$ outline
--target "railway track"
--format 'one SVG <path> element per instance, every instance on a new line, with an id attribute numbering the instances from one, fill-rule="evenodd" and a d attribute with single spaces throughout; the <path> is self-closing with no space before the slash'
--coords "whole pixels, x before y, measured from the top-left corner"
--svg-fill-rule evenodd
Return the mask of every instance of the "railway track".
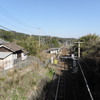
<path id="1" fill-rule="evenodd" d="M 83 70 L 79 62 L 76 63 L 78 63 L 77 65 L 79 70 L 77 71 L 79 72 L 74 73 L 70 72 L 73 70 L 63 70 L 63 74 L 62 75 L 58 77 L 57 89 L 56 90 L 55 100 L 94 100 L 90 89 L 86 78 Z"/>
<path id="2" fill-rule="evenodd" d="M 89 87 L 90 83 L 88 85 L 89 79 L 88 77 L 87 79 L 87 73 L 85 73 L 90 71 L 86 71 L 86 66 L 88 65 L 82 63 L 84 62 L 81 62 L 81 65 L 79 61 L 80 60 L 73 59 L 72 57 L 68 56 L 66 56 L 65 51 L 66 51 L 65 48 L 62 52 L 62 56 L 61 54 L 60 59 L 61 64 L 60 67 L 63 67 L 61 71 L 62 71 L 62 75 L 57 74 L 57 78 L 54 80 L 52 81 L 56 83 L 55 84 L 53 88 L 53 98 L 51 94 L 50 96 L 47 100 L 100 100 L 100 99 L 94 99 L 97 97 L 94 97 L 93 90 L 91 93 L 91 91 L 90 87 L 91 89 L 90 85 Z M 68 68 L 67 70 L 65 69 Z M 52 93 L 51 91 L 50 93 Z M 51 96 L 51 99 L 50 98 Z"/>
<path id="3" fill-rule="evenodd" d="M 63 70 L 63 75 L 60 76 L 59 74 L 58 80 L 56 93 L 55 98 L 55 100 L 65 100 L 65 79 L 64 72 Z"/>
<path id="4" fill-rule="evenodd" d="M 90 87 L 88 83 L 88 81 L 85 74 L 83 69 L 79 61 L 76 63 L 78 63 L 78 67 L 77 80 L 76 84 L 77 96 L 77 100 L 94 100 Z M 85 67 L 85 66 L 84 65 L 84 67 Z"/>
<path id="5" fill-rule="evenodd" d="M 79 67 L 84 81 L 88 94 L 90 98 L 90 100 L 94 100 L 92 93 L 89 86 L 85 75 L 81 66 L 79 62 L 77 63 L 79 63 Z"/>

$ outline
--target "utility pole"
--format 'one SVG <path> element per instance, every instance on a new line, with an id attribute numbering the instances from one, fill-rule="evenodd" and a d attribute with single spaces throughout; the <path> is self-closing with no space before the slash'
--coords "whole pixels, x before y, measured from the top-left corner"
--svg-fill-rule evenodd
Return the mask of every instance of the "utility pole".
<path id="1" fill-rule="evenodd" d="M 40 43 L 41 42 L 40 39 L 40 34 L 39 36 L 39 48 L 41 44 Z"/>
<path id="2" fill-rule="evenodd" d="M 78 56 L 80 59 L 80 44 L 84 42 L 77 41 L 79 42 L 74 42 L 78 44 Z"/>
<path id="3" fill-rule="evenodd" d="M 41 37 L 39 34 L 39 41 L 38 39 L 39 43 L 39 48 L 41 44 Z M 39 27 L 37 28 L 39 33 L 40 34 L 40 29 L 42 28 Z"/>

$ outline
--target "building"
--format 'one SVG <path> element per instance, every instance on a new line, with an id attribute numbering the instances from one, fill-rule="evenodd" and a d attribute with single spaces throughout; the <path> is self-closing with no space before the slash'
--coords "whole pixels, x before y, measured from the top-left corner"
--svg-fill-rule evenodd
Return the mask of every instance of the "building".
<path id="1" fill-rule="evenodd" d="M 52 48 L 48 50 L 45 52 L 52 54 L 57 54 L 58 53 L 60 49 L 58 48 Z"/>
<path id="2" fill-rule="evenodd" d="M 12 67 L 13 67 L 13 65 L 21 61 L 26 59 L 27 57 L 28 52 L 22 47 L 14 43 L 2 43 L 4 44 L 0 44 L 0 67 L 2 68 L 3 66 L 4 69 L 8 69 Z"/>
<path id="3" fill-rule="evenodd" d="M 1 70 L 5 70 L 13 67 L 13 56 L 12 52 L 0 52 L 0 68 Z"/>

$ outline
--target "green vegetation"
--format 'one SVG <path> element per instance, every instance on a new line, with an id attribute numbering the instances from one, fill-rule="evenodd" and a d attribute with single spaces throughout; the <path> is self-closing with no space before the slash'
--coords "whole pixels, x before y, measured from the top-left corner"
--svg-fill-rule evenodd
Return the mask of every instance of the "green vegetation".
<path id="1" fill-rule="evenodd" d="M 48 76 L 51 80 L 55 72 L 55 70 L 51 68 L 48 68 L 47 76 Z"/>
<path id="2" fill-rule="evenodd" d="M 31 97 L 31 95 L 35 94 L 34 95 L 34 99 L 37 95 L 39 96 L 38 92 L 39 90 L 41 94 L 42 91 L 40 91 L 44 89 L 42 89 L 46 84 L 46 82 L 50 82 L 50 81 L 52 78 L 54 71 L 53 69 L 46 67 L 48 68 L 42 68 L 38 66 L 34 66 L 34 63 L 33 65 L 25 67 L 18 69 L 19 68 L 10 71 L 5 74 L 7 75 L 0 77 L 0 100 L 26 100 Z M 42 86 L 38 84 L 42 84 L 44 86 Z M 44 81 L 40 81 L 43 79 L 44 79 Z"/>
<path id="3" fill-rule="evenodd" d="M 86 57 L 91 58 L 92 57 L 96 57 L 100 56 L 100 51 L 99 53 L 100 47 L 100 37 L 98 35 L 94 34 L 89 34 L 87 35 L 82 37 L 77 40 L 78 41 L 80 41 L 84 43 L 82 44 L 81 45 L 81 54 L 82 52 L 81 56 L 83 57 Z M 75 46 L 76 48 L 76 52 L 77 50 L 77 44 Z"/>
<path id="4" fill-rule="evenodd" d="M 38 41 L 36 41 L 32 38 L 29 37 L 24 40 L 17 41 L 17 44 L 22 46 L 23 47 L 28 51 L 30 55 L 37 55 L 39 51 L 40 53 L 41 49 L 38 44 Z"/>
<path id="5" fill-rule="evenodd" d="M 88 69 L 88 70 L 93 71 L 97 73 L 97 70 L 99 73 L 100 59 L 100 37 L 98 35 L 94 34 L 89 34 L 87 35 L 82 37 L 77 40 L 78 41 L 84 42 L 81 44 L 81 56 L 83 60 L 84 61 L 86 61 L 84 62 L 88 65 L 86 65 Z M 77 47 L 77 43 L 74 48 L 77 48 L 75 50 L 77 54 L 78 49 L 77 51 L 77 49 L 78 45 Z"/>
<path id="6" fill-rule="evenodd" d="M 49 48 L 55 48 L 60 46 L 66 42 L 66 40 L 75 40 L 72 38 L 73 39 L 65 38 L 51 37 L 49 36 L 40 36 L 40 47 L 39 44 L 39 36 L 33 35 L 30 36 L 30 35 L 22 33 L 20 33 L 12 31 L 8 31 L 1 29 L 0 30 L 0 38 L 1 38 L 7 41 L 17 43 L 17 44 L 22 46 L 28 51 L 30 55 L 36 55 L 40 53 L 42 51 Z"/>
<path id="7" fill-rule="evenodd" d="M 13 42 L 15 40 L 19 40 L 24 39 L 30 35 L 25 34 L 12 31 L 6 31 L 2 29 L 0 29 L 0 38 L 1 38 L 7 41 Z"/>

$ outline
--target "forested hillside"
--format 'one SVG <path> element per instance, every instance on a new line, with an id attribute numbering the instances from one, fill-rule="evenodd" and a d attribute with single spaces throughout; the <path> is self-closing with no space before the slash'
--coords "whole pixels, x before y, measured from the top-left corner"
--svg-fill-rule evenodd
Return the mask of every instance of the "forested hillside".
<path id="1" fill-rule="evenodd" d="M 73 41 L 76 39 L 72 38 L 63 38 L 57 37 L 45 36 L 31 35 L 31 36 L 27 34 L 15 32 L 16 31 L 8 31 L 1 29 L 0 30 L 0 38 L 1 38 L 7 41 L 16 43 L 22 46 L 28 51 L 30 55 L 37 55 L 38 53 L 39 52 L 46 49 L 50 48 L 54 48 L 58 47 L 57 48 L 66 43 L 66 41 Z"/>

